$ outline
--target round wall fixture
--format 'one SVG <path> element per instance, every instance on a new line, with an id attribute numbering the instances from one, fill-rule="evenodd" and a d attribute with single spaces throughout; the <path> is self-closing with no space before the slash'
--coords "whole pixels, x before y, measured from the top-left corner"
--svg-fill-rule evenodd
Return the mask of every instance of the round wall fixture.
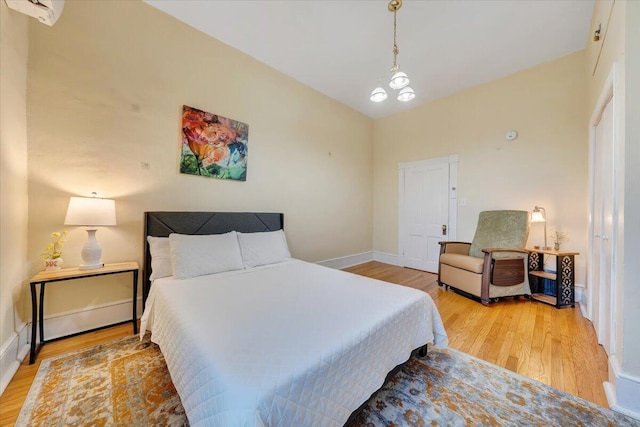
<path id="1" fill-rule="evenodd" d="M 505 139 L 508 141 L 512 141 L 516 139 L 518 135 L 517 131 L 513 130 L 509 130 L 505 135 Z"/>

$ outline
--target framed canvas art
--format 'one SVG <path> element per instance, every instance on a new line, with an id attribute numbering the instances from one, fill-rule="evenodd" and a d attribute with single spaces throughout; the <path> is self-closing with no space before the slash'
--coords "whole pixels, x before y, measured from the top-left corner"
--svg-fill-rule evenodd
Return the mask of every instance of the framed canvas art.
<path id="1" fill-rule="evenodd" d="M 184 105 L 182 115 L 182 137 L 180 167 L 181 173 L 215 178 L 246 181 L 248 150 L 248 125 L 244 123 Z"/>

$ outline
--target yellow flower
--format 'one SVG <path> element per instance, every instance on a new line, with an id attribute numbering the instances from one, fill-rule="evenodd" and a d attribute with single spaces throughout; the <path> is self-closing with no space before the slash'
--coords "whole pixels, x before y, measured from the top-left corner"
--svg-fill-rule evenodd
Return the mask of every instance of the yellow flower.
<path id="1" fill-rule="evenodd" d="M 55 232 L 50 235 L 55 238 L 54 242 L 50 243 L 46 245 L 44 251 L 41 255 L 43 259 L 53 259 L 60 258 L 62 254 L 61 249 L 64 244 L 63 237 L 67 234 L 66 229 L 61 232 Z"/>

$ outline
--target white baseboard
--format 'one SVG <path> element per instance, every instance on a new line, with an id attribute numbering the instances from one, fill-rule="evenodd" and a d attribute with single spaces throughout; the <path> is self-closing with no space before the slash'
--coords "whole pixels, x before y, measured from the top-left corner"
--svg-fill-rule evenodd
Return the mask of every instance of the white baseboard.
<path id="1" fill-rule="evenodd" d="M 373 260 L 381 262 L 392 265 L 400 266 L 400 257 L 396 254 L 391 254 L 377 251 L 373 251 Z"/>
<path id="2" fill-rule="evenodd" d="M 627 374 L 623 370 L 615 354 L 609 357 L 609 382 L 602 383 L 604 388 L 608 403 L 611 409 L 638 420 L 640 420 L 640 377 Z"/>
<path id="3" fill-rule="evenodd" d="M 377 261 L 393 265 L 399 265 L 399 259 L 398 255 L 375 251 L 366 252 L 317 262 L 317 264 L 336 269 L 341 269 L 365 263 L 371 261 Z"/>
<path id="4" fill-rule="evenodd" d="M 82 309 L 65 312 L 45 317 L 44 324 L 45 339 L 49 340 L 113 324 L 132 320 L 132 299 L 128 299 L 99 305 L 86 307 Z M 140 317 L 142 313 L 142 298 L 137 298 L 137 316 Z"/>
<path id="5" fill-rule="evenodd" d="M 581 312 L 582 316 L 586 319 L 590 320 L 587 315 L 586 290 L 584 284 L 576 284 L 574 292 L 575 300 L 576 303 L 579 303 L 578 306 Z"/>
<path id="6" fill-rule="evenodd" d="M 587 311 L 586 304 L 585 304 L 581 302 L 579 305 L 579 308 L 583 317 L 584 318 L 588 320 L 589 320 Z"/>
<path id="7" fill-rule="evenodd" d="M 16 333 L 0 347 L 0 395 L 2 394 L 17 371 L 22 361 L 29 351 L 29 346 L 28 342 L 29 330 L 27 323 L 21 325 Z"/>
<path id="8" fill-rule="evenodd" d="M 586 294 L 585 287 L 583 284 L 575 284 L 574 292 L 575 302 L 577 303 L 583 317 L 587 318 L 586 314 L 587 314 L 586 306 L 584 296 Z"/>
<path id="9" fill-rule="evenodd" d="M 49 340 L 121 322 L 132 321 L 132 303 L 130 299 L 100 305 L 87 307 L 78 310 L 55 314 L 44 319 L 44 326 L 45 338 Z M 30 352 L 30 342 L 31 322 L 21 326 L 18 332 L 0 348 L 0 394 L 3 392 L 18 369 L 23 359 Z M 138 318 L 142 313 L 142 299 L 138 297 Z M 41 340 L 37 336 L 37 341 Z"/>
<path id="10" fill-rule="evenodd" d="M 372 252 L 366 252 L 362 253 L 356 254 L 317 262 L 317 264 L 327 267 L 337 269 L 341 269 L 368 262 L 373 260 Z"/>
<path id="11" fill-rule="evenodd" d="M 583 301 L 583 296 L 585 292 L 585 286 L 582 284 L 575 284 L 574 294 L 575 298 L 575 301 L 578 302 L 582 303 Z"/>

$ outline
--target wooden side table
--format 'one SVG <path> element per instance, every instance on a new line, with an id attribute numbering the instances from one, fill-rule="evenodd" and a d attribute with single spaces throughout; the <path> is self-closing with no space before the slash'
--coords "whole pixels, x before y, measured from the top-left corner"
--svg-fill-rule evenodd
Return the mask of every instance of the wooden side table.
<path id="1" fill-rule="evenodd" d="M 100 276 L 132 272 L 133 278 L 133 312 L 132 321 L 134 334 L 138 334 L 137 315 L 137 288 L 139 269 L 137 262 L 123 262 L 119 263 L 105 264 L 102 268 L 87 270 L 81 270 L 78 268 L 67 268 L 54 271 L 42 271 L 37 274 L 30 280 L 30 284 L 32 308 L 32 327 L 30 357 L 29 363 L 33 364 L 37 356 L 43 345 L 50 341 L 44 340 L 44 297 L 45 285 L 48 283 Z M 39 322 L 40 342 L 36 347 L 36 326 Z M 39 308 L 36 294 L 36 285 L 40 285 Z M 81 332 L 82 334 L 113 325 L 108 325 Z"/>
<path id="2" fill-rule="evenodd" d="M 529 252 L 529 277 L 532 288 L 532 299 L 555 306 L 556 308 L 569 307 L 575 307 L 575 256 L 580 254 L 576 252 L 572 252 L 527 248 L 526 251 Z M 556 257 L 555 273 L 544 272 L 544 255 L 551 255 Z M 556 296 L 548 295 L 543 292 L 543 279 L 547 279 L 555 282 Z"/>

